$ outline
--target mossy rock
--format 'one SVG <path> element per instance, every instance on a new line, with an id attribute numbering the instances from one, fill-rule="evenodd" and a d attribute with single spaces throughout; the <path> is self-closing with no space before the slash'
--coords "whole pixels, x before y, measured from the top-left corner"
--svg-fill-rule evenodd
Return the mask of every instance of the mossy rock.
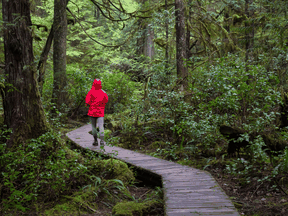
<path id="1" fill-rule="evenodd" d="M 48 210 L 45 211 L 45 215 L 61 216 L 64 215 L 80 215 L 89 213 L 91 213 L 86 210 L 86 206 L 88 206 L 93 209 L 96 210 L 98 209 L 98 205 L 94 202 L 95 196 L 93 193 L 94 187 L 91 187 L 91 190 L 81 191 L 76 192 L 71 196 L 65 196 L 61 203 Z M 81 208 L 78 207 L 82 206 L 81 207 Z M 64 199 L 64 204 L 63 202 Z"/>
<path id="2" fill-rule="evenodd" d="M 153 149 L 162 148 L 165 146 L 165 142 L 161 141 L 156 141 L 152 143 L 149 147 L 149 149 Z"/>
<path id="3" fill-rule="evenodd" d="M 244 206 L 242 204 L 235 202 L 233 202 L 234 206 L 238 209 L 242 208 Z"/>
<path id="4" fill-rule="evenodd" d="M 133 216 L 137 215 L 141 216 L 145 213 L 148 213 L 150 209 L 154 208 L 156 207 L 154 206 L 159 204 L 159 202 L 155 200 L 150 200 L 152 201 L 149 201 L 141 203 L 137 203 L 134 201 L 125 201 L 118 203 L 113 207 L 112 211 L 113 215 L 118 216 Z"/>
<path id="5" fill-rule="evenodd" d="M 100 174 L 105 171 L 105 172 L 109 172 L 107 174 L 107 176 L 109 176 L 104 178 L 111 179 L 118 179 L 120 180 L 126 185 L 132 181 L 136 180 L 135 179 L 133 172 L 129 169 L 127 164 L 119 160 L 115 159 L 97 160 L 95 159 L 90 162 L 90 163 L 94 168 L 95 166 L 96 171 Z"/>

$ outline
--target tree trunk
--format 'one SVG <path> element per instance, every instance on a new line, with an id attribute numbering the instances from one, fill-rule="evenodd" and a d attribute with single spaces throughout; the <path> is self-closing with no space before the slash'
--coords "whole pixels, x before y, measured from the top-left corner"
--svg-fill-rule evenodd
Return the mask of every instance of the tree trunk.
<path id="1" fill-rule="evenodd" d="M 39 62 L 37 67 L 37 71 L 39 71 L 38 83 L 40 92 L 40 95 L 42 95 L 43 86 L 45 81 L 44 79 L 46 66 L 47 61 L 49 52 L 51 48 L 54 36 L 54 28 L 53 30 L 54 23 L 52 26 L 49 34 L 44 48 L 41 54 Z M 67 7 L 67 3 L 68 5 L 69 0 L 66 0 L 66 5 Z"/>
<path id="2" fill-rule="evenodd" d="M 142 32 L 142 33 L 141 37 L 137 39 L 137 45 L 138 49 L 136 53 L 140 56 L 141 55 L 149 56 L 152 59 L 155 54 L 154 43 L 153 38 L 154 40 L 154 33 L 153 29 L 149 26 L 146 20 L 140 18 L 138 22 L 140 32 L 141 30 Z M 141 3 L 146 4 L 144 3 L 148 0 L 141 0 Z"/>
<path id="3" fill-rule="evenodd" d="M 165 25 L 166 35 L 166 39 L 165 56 L 165 60 L 166 62 L 165 67 L 166 73 L 166 77 L 165 81 L 166 85 L 170 84 L 170 79 L 171 73 L 169 69 L 168 71 L 169 63 L 169 47 L 168 43 L 169 33 L 169 25 L 168 14 L 166 14 L 165 19 Z M 168 10 L 168 4 L 167 0 L 165 0 L 165 9 L 167 13 Z"/>
<path id="4" fill-rule="evenodd" d="M 253 20 L 254 13 L 251 9 L 249 10 L 250 5 L 253 3 L 253 0 L 245 0 L 245 13 L 248 18 L 249 19 L 245 21 L 245 45 L 246 51 L 245 55 L 246 71 L 250 70 L 249 69 L 249 60 L 252 60 L 253 48 L 254 44 L 253 39 L 254 41 L 254 21 L 251 22 L 250 20 L 251 16 Z"/>
<path id="5" fill-rule="evenodd" d="M 40 59 L 38 64 L 37 69 L 39 72 L 38 83 L 39 87 L 40 95 L 42 95 L 42 93 L 44 81 L 45 70 L 48 57 L 49 52 L 51 47 L 54 35 L 53 24 L 52 26 L 48 37 L 44 48 L 41 54 Z"/>
<path id="6" fill-rule="evenodd" d="M 53 93 L 52 102 L 56 103 L 56 107 L 60 112 L 64 112 L 64 110 L 60 110 L 60 108 L 63 103 L 66 104 L 68 95 L 66 90 L 67 86 L 66 63 L 66 48 L 67 26 L 66 1 L 67 0 L 54 0 L 54 32 L 53 55 L 53 66 L 54 72 Z M 55 110 L 52 111 L 55 113 Z"/>
<path id="7" fill-rule="evenodd" d="M 150 26 L 146 25 L 146 28 L 147 32 L 145 36 L 144 53 L 144 54 L 152 59 L 155 54 L 154 41 L 153 43 L 154 36 L 154 32 L 152 28 Z"/>
<path id="8" fill-rule="evenodd" d="M 44 110 L 40 98 L 36 77 L 36 69 L 34 64 L 33 66 L 34 59 L 32 41 L 32 37 L 30 28 L 32 24 L 30 14 L 30 0 L 10 0 L 8 1 L 2 1 L 2 9 L 4 25 L 4 36 L 5 68 L 5 73 L 6 77 L 4 90 L 5 96 L 3 103 L 4 109 L 4 123 L 7 127 L 13 129 L 9 139 L 6 144 L 8 148 L 15 147 L 22 142 L 25 146 L 26 139 L 36 138 L 48 131 L 50 127 L 46 120 Z"/>
<path id="9" fill-rule="evenodd" d="M 152 60 L 155 53 L 154 43 L 153 41 L 154 37 L 154 33 L 152 29 L 148 25 L 145 20 L 140 20 L 139 22 L 140 28 L 143 32 L 141 37 L 137 39 L 137 45 L 138 49 L 137 51 L 137 55 L 142 55 L 149 56 Z"/>
<path id="10" fill-rule="evenodd" d="M 185 28 L 185 9 L 184 2 L 181 0 L 175 0 L 175 6 L 176 26 L 176 50 L 177 70 L 177 74 L 178 80 L 183 79 L 180 83 L 180 90 L 182 91 L 187 88 L 188 84 L 187 83 L 187 68 L 184 61 L 187 57 L 186 56 L 186 49 Z"/>
<path id="11" fill-rule="evenodd" d="M 166 17 L 165 22 L 166 38 L 166 46 L 165 55 L 165 59 L 167 64 L 169 63 L 168 48 L 169 48 L 168 44 L 169 30 L 169 25 L 168 14 L 166 14 L 165 19 Z M 165 9 L 167 13 L 168 10 L 168 5 L 167 0 L 165 0 Z"/>

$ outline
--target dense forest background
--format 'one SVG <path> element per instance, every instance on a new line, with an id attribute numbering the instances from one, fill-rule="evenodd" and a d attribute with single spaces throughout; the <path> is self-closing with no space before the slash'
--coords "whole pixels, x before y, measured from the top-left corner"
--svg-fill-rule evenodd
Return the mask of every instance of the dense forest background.
<path id="1" fill-rule="evenodd" d="M 117 207 L 124 199 L 139 204 L 144 200 L 131 195 L 132 186 L 135 180 L 131 169 L 88 151 L 76 149 L 64 134 L 89 122 L 84 100 L 95 78 L 100 78 L 109 98 L 105 111 L 105 139 L 107 143 L 209 171 L 222 187 L 242 215 L 287 215 L 288 172 L 288 106 L 287 95 L 288 37 L 287 0 L 221 0 L 217 1 L 199 0 L 152 1 L 148 0 L 89 0 L 83 1 L 55 0 L 3 0 L 0 4 L 0 88 L 1 94 L 0 165 L 1 211 L 3 215 L 40 214 L 61 215 L 69 209 L 82 215 L 96 213 L 101 215 L 117 213 Z M 154 207 L 146 210 L 146 215 L 162 215 L 161 189 L 157 188 L 144 201 Z M 116 173 L 107 168 L 109 161 L 112 168 L 127 170 Z M 161 209 L 157 213 L 151 209 Z M 68 202 L 73 206 L 65 207 Z"/>

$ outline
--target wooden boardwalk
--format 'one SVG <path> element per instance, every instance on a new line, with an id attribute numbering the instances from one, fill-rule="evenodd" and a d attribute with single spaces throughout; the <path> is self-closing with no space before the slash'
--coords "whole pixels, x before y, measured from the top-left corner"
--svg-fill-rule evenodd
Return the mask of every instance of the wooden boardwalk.
<path id="1" fill-rule="evenodd" d="M 118 150 L 118 155 L 113 157 L 129 164 L 146 170 L 157 175 L 161 176 L 164 193 L 165 215 L 170 216 L 186 216 L 213 215 L 240 216 L 229 198 L 210 174 L 206 171 L 200 170 L 168 161 L 132 151 L 117 147 L 110 147 L 105 144 L 104 148 L 106 153 L 114 153 Z M 92 131 L 91 124 L 88 124 L 66 134 L 67 137 L 77 145 L 95 151 L 100 151 L 100 147 L 91 145 L 95 138 L 87 132 Z M 98 138 L 98 144 L 100 144 L 100 140 Z"/>

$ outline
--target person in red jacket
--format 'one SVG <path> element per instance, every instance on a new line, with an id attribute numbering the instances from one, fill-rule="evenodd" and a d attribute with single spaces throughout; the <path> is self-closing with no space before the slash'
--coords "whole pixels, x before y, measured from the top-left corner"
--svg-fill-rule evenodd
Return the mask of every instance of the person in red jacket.
<path id="1" fill-rule="evenodd" d="M 85 102 L 86 102 L 86 107 L 87 105 L 91 106 L 89 108 L 88 115 L 90 119 L 90 121 L 92 125 L 92 133 L 94 138 L 94 142 L 93 145 L 98 146 L 96 125 L 97 127 L 97 124 L 100 131 L 100 145 L 104 145 L 104 113 L 105 107 L 108 101 L 108 97 L 107 93 L 103 90 L 102 89 L 101 80 L 99 79 L 95 79 L 92 86 L 91 90 L 87 94 Z"/>

